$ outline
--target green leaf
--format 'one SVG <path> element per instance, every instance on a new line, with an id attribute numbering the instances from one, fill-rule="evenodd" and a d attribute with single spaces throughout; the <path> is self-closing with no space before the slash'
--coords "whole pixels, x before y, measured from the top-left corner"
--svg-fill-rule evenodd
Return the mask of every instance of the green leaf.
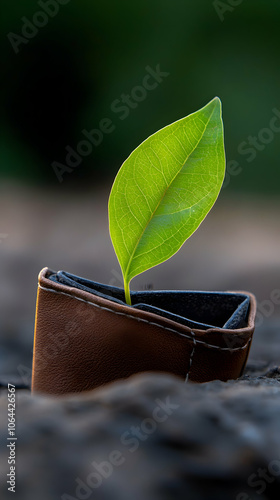
<path id="1" fill-rule="evenodd" d="M 223 124 L 221 114 L 221 101 L 216 97 L 200 110 L 156 132 L 135 149 L 121 167 L 115 179 L 109 198 L 109 226 L 111 239 L 123 274 L 126 299 L 130 304 L 129 282 L 135 276 L 165 261 L 175 254 L 198 227 L 216 201 L 223 182 L 225 171 L 225 159 L 223 133 Z"/>

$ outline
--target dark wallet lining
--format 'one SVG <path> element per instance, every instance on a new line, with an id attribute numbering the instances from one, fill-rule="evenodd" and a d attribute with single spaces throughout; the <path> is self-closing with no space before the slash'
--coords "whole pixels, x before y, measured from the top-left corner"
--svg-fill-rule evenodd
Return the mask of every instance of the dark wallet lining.
<path id="1" fill-rule="evenodd" d="M 246 294 L 225 292 L 181 291 L 153 291 L 131 291 L 132 307 L 157 314 L 192 328 L 206 329 L 214 327 L 233 329 L 241 328 L 247 326 L 248 313 L 249 309 L 249 298 Z M 52 281 L 76 288 L 113 301 L 120 304 L 125 304 L 124 290 L 120 288 L 94 282 L 62 271 L 48 276 Z"/>

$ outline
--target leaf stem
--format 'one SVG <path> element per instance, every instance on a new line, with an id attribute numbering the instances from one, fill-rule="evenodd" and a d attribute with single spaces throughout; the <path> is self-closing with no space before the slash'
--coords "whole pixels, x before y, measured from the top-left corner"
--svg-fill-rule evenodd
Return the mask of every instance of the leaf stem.
<path id="1" fill-rule="evenodd" d="M 128 283 L 125 279 L 124 281 L 125 298 L 127 304 L 130 305 L 131 305 L 131 299 L 129 287 L 129 281 Z"/>

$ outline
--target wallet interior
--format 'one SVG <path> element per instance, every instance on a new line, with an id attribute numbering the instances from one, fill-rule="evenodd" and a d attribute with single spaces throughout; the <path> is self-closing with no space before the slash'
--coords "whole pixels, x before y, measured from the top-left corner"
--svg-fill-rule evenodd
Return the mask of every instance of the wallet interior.
<path id="1" fill-rule="evenodd" d="M 247 327 L 250 298 L 244 293 L 224 292 L 192 291 L 156 290 L 148 291 L 131 291 L 132 308 L 147 311 L 169 319 L 192 328 L 196 328 L 204 330 L 211 328 L 234 329 Z M 127 305 L 125 302 L 124 290 L 120 288 L 88 280 L 71 274 L 64 271 L 60 271 L 49 276 L 52 281 L 85 291 L 120 304 Z"/>

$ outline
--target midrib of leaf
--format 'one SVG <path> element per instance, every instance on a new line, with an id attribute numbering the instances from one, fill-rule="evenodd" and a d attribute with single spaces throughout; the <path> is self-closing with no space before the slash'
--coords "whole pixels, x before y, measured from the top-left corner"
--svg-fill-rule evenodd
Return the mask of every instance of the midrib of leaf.
<path id="1" fill-rule="evenodd" d="M 132 253 L 128 262 L 124 276 L 124 282 L 127 283 L 127 277 L 129 273 L 128 272 L 132 261 L 134 257 L 135 253 L 145 231 L 149 225 L 153 217 L 159 206 L 162 202 L 166 194 L 166 193 L 177 176 L 178 176 L 188 159 L 196 148 L 197 148 L 201 141 L 205 133 L 207 127 L 211 119 L 216 108 L 216 104 L 205 126 L 200 138 L 192 150 L 186 158 L 182 165 L 181 169 L 176 173 L 171 181 L 162 194 L 156 207 L 152 213 L 149 219 L 139 237 L 135 245 Z"/>

